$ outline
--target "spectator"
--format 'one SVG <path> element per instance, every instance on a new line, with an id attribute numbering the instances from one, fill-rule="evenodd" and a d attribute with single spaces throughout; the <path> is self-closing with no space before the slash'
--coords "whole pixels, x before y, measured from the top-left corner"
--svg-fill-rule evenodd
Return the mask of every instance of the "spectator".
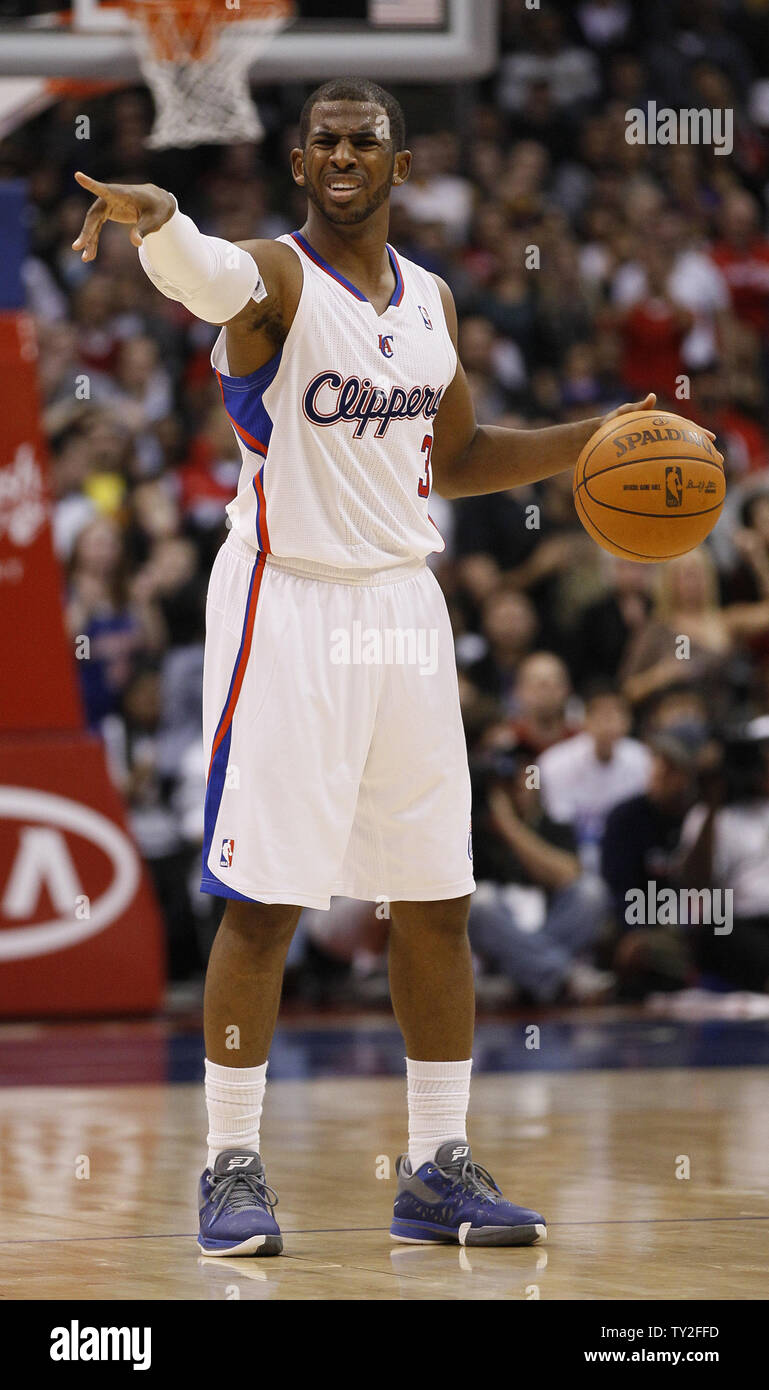
<path id="1" fill-rule="evenodd" d="M 59 559 L 65 562 L 70 559 L 77 537 L 83 529 L 97 515 L 94 500 L 85 493 L 88 474 L 88 456 L 79 433 L 74 428 L 59 440 L 51 471 L 53 492 L 55 501 L 52 520 L 54 545 Z"/>
<path id="2" fill-rule="evenodd" d="M 481 623 L 485 646 L 484 654 L 466 667 L 466 674 L 483 693 L 493 697 L 505 705 L 509 704 L 516 679 L 516 673 L 521 660 L 529 651 L 537 633 L 537 613 L 525 594 L 505 589 L 496 589 L 483 602 Z"/>
<path id="3" fill-rule="evenodd" d="M 577 732 L 576 724 L 568 717 L 567 709 L 571 690 L 568 672 L 564 662 L 552 652 L 539 651 L 528 656 L 520 664 L 514 689 L 514 717 L 512 721 L 512 730 L 517 741 L 538 756 L 546 749 Z"/>
<path id="4" fill-rule="evenodd" d="M 730 374 L 723 365 L 692 374 L 691 382 L 692 393 L 690 415 L 716 432 L 726 460 L 727 477 L 731 481 L 762 472 L 769 467 L 769 437 L 760 406 L 757 419 L 755 402 L 748 410 L 741 398 L 746 376 L 741 376 L 739 395 L 735 390 Z"/>
<path id="5" fill-rule="evenodd" d="M 73 315 L 77 330 L 78 355 L 83 368 L 101 373 L 110 373 L 116 368 L 121 340 L 116 319 L 114 294 L 111 280 L 104 272 L 94 271 L 75 292 L 73 299 Z"/>
<path id="6" fill-rule="evenodd" d="M 736 989 L 769 992 L 769 856 L 765 850 L 769 839 L 769 719 L 765 716 L 752 721 L 725 744 L 722 777 L 711 779 L 708 800 L 702 800 L 689 811 L 682 829 L 679 882 L 688 887 L 705 888 L 733 895 L 731 902 L 721 899 L 727 915 L 721 922 L 722 913 L 712 913 L 710 925 L 704 916 L 691 924 L 692 947 L 699 965 Z M 714 931 L 713 921 L 717 915 L 722 931 Z"/>
<path id="7" fill-rule="evenodd" d="M 621 373 L 633 393 L 645 388 L 655 390 L 667 403 L 674 404 L 678 398 L 684 374 L 683 344 L 694 323 L 694 316 L 689 310 L 673 300 L 668 287 L 673 262 L 663 248 L 656 242 L 647 242 L 639 255 L 644 273 L 645 293 L 618 315 L 617 325 L 624 346 Z"/>
<path id="8" fill-rule="evenodd" d="M 732 306 L 736 317 L 756 330 L 765 345 L 769 344 L 769 240 L 761 231 L 759 210 L 753 197 L 745 191 L 735 191 L 726 199 L 719 219 L 720 237 L 713 246 L 711 254 L 714 262 L 722 272 L 730 292 Z"/>
<path id="9" fill-rule="evenodd" d="M 763 488 L 750 494 L 742 505 L 740 518 L 742 525 L 731 537 L 740 561 L 728 579 L 729 598 L 736 602 L 756 602 L 769 597 L 769 489 Z"/>
<path id="10" fill-rule="evenodd" d="M 159 473 L 163 460 L 162 446 L 153 429 L 170 414 L 172 403 L 171 383 L 167 373 L 160 363 L 158 345 L 150 337 L 134 337 L 120 344 L 115 365 L 112 399 L 121 419 L 134 436 L 139 472 L 144 476 Z"/>
<path id="11" fill-rule="evenodd" d="M 681 340 L 681 356 L 684 367 L 696 370 L 710 366 L 716 358 L 719 334 L 730 303 L 728 287 L 720 270 L 697 241 L 696 225 L 691 222 L 691 203 L 683 209 L 663 208 L 655 213 L 653 232 L 655 249 L 652 253 L 652 265 L 657 264 L 664 280 L 663 293 L 669 302 L 691 315 L 690 329 Z M 648 298 L 655 271 L 650 279 L 648 254 L 640 246 L 636 257 L 618 268 L 612 287 L 613 300 L 620 309 L 627 310 Z"/>
<path id="12" fill-rule="evenodd" d="M 471 183 L 457 173 L 458 153 L 456 137 L 450 131 L 443 131 L 431 136 L 423 135 L 412 142 L 412 152 L 414 156 L 414 177 L 394 193 L 394 202 L 401 203 L 414 223 L 438 223 L 445 226 L 451 243 L 461 244 L 467 239 L 473 207 L 473 191 Z"/>
<path id="13" fill-rule="evenodd" d="M 576 7 L 577 19 L 585 39 L 591 46 L 601 50 L 617 47 L 626 43 L 632 32 L 633 18 L 631 5 L 625 0 L 585 0 Z"/>
<path id="14" fill-rule="evenodd" d="M 573 107 L 594 97 L 599 90 L 598 67 L 595 57 L 588 48 L 570 45 L 564 36 L 562 16 L 552 10 L 527 13 L 526 31 L 531 47 L 527 48 L 520 42 L 515 50 L 503 57 L 500 67 L 498 98 L 501 109 L 514 113 L 523 107 L 531 84 L 537 82 L 545 83 L 553 92 L 560 106 Z"/>
<path id="15" fill-rule="evenodd" d="M 650 878 L 663 887 L 673 886 L 672 859 L 678 844 L 685 813 L 693 803 L 698 754 L 705 743 L 705 731 L 695 725 L 682 724 L 651 735 L 647 743 L 650 753 L 646 786 L 639 793 L 616 803 L 607 816 L 601 843 L 601 873 L 611 892 L 615 918 L 621 930 L 626 928 L 626 909 L 629 891 L 640 889 L 645 893 Z"/>
<path id="16" fill-rule="evenodd" d="M 471 600 L 480 601 L 498 584 L 502 576 L 512 574 L 520 565 L 521 571 L 516 577 L 516 587 L 526 587 L 533 574 L 535 578 L 556 568 L 564 552 L 562 546 L 556 557 L 547 556 L 547 563 L 538 558 L 543 550 L 542 533 L 527 523 L 532 515 L 527 509 L 534 496 L 519 491 L 465 499 L 457 507 L 456 548 L 459 564 L 459 581 L 467 590 Z M 526 562 L 531 562 L 524 575 L 523 567 Z"/>
<path id="17" fill-rule="evenodd" d="M 630 714 L 626 701 L 616 690 L 598 686 L 586 700 L 584 731 L 551 746 L 542 753 L 539 763 L 543 804 L 552 819 L 570 824 L 573 828 L 580 857 L 584 866 L 597 872 L 601 840 L 607 815 L 628 793 L 640 792 L 647 782 L 650 756 L 644 745 L 629 736 Z"/>
<path id="18" fill-rule="evenodd" d="M 608 906 L 608 895 L 598 876 L 582 874 L 571 827 L 555 822 L 543 811 L 537 790 L 530 788 L 525 757 L 499 757 L 475 770 L 474 827 L 479 848 L 474 868 L 479 885 L 470 909 L 470 936 L 472 949 L 540 1004 L 562 997 L 581 1000 L 606 994 L 612 979 L 582 960 L 599 937 Z"/>
<path id="19" fill-rule="evenodd" d="M 122 691 L 119 714 L 108 716 L 103 729 L 109 753 L 112 772 L 127 804 L 132 831 L 150 871 L 166 925 L 169 975 L 172 980 L 182 980 L 201 969 L 202 964 L 194 930 L 189 890 L 189 880 L 193 853 L 182 832 L 172 802 L 172 788 L 159 767 L 157 735 L 161 713 L 161 688 L 159 674 L 152 666 L 138 666 Z"/>
<path id="20" fill-rule="evenodd" d="M 225 507 L 236 493 L 242 460 L 229 419 L 218 404 L 208 412 L 201 429 L 195 438 L 179 475 L 182 511 L 193 529 L 206 532 L 221 529 Z"/>
<path id="21" fill-rule="evenodd" d="M 459 354 L 472 389 L 478 417 L 481 422 L 497 418 L 504 412 L 511 400 L 511 393 L 523 382 L 525 375 L 521 354 L 514 344 L 497 336 L 491 323 L 479 314 L 462 318 L 459 331 Z"/>
<path id="22" fill-rule="evenodd" d="M 585 607 L 579 620 L 574 648 L 573 664 L 578 685 L 583 686 L 591 680 L 612 682 L 616 679 L 625 651 L 632 636 L 648 619 L 652 604 L 650 567 L 606 555 L 604 567 L 611 577 L 608 592 Z"/>
<path id="23" fill-rule="evenodd" d="M 637 632 L 629 647 L 620 672 L 625 694 L 633 706 L 643 706 L 650 697 L 675 684 L 694 685 L 709 682 L 715 710 L 722 712 L 727 701 L 730 662 L 743 641 L 765 630 L 769 620 L 769 600 L 720 606 L 715 571 L 706 551 L 701 548 L 667 563 L 660 571 L 655 611 Z"/>
<path id="24" fill-rule="evenodd" d="M 119 528 L 115 522 L 105 517 L 98 517 L 83 528 L 76 542 L 71 562 L 67 618 L 78 658 L 78 671 L 88 726 L 97 729 L 106 715 L 117 712 L 141 651 L 143 634 L 141 623 L 129 601 L 125 553 Z"/>

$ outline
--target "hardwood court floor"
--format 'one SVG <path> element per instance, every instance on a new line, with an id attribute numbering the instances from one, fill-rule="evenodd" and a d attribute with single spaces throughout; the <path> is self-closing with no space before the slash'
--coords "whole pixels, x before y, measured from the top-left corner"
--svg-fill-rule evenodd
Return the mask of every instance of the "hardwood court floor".
<path id="1" fill-rule="evenodd" d="M 543 1210 L 550 1224 L 548 1244 L 528 1249 L 471 1250 L 397 1245 L 387 1235 L 394 1183 L 376 1175 L 404 1144 L 405 1084 L 392 1078 L 279 1081 L 268 1086 L 262 1137 L 269 1178 L 279 1190 L 285 1255 L 267 1260 L 206 1260 L 196 1246 L 194 1189 L 202 1158 L 203 1100 L 199 1085 L 8 1088 L 0 1092 L 0 1171 L 2 1175 L 0 1298 L 5 1299 L 490 1299 L 763 1299 L 769 1288 L 769 1194 L 766 1181 L 769 1068 L 756 1067 L 488 1075 L 475 1079 L 470 1123 L 474 1152 L 512 1198 Z"/>

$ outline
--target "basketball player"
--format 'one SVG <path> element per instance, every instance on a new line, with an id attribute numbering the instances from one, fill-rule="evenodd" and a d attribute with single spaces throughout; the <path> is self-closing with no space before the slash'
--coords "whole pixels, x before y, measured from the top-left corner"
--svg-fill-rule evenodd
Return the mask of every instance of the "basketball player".
<path id="1" fill-rule="evenodd" d="M 235 245 L 201 234 L 169 193 L 154 186 L 103 185 L 81 174 L 78 182 L 97 196 L 75 245 L 91 261 L 105 220 L 128 223 L 144 269 L 157 288 L 221 330 L 211 360 L 243 459 L 238 495 L 227 509 L 232 529 L 213 566 L 208 598 L 203 718 L 208 768 L 202 889 L 228 899 L 209 962 L 205 998 L 208 1161 L 200 1186 L 200 1245 L 208 1255 L 273 1255 L 283 1250 L 274 1191 L 266 1184 L 259 1134 L 269 1048 L 278 1012 L 285 955 L 303 906 L 328 910 L 332 895 L 388 902 L 390 914 L 390 978 L 393 1007 L 407 1048 L 409 1151 L 400 1161 L 391 1236 L 400 1241 L 526 1246 L 545 1238 L 545 1219 L 505 1199 L 489 1173 L 473 1161 L 466 1131 L 474 1018 L 473 977 L 466 927 L 472 879 L 469 781 L 449 618 L 426 556 L 445 547 L 427 511 L 433 486 L 447 499 L 506 490 L 571 468 L 600 419 L 528 432 L 476 425 L 468 386 L 456 353 L 457 315 L 448 286 L 386 244 L 390 195 L 409 175 L 403 113 L 394 97 L 369 81 L 327 82 L 310 96 L 301 114 L 301 145 L 290 153 L 293 179 L 308 194 L 308 217 L 300 232 Z M 653 395 L 620 410 L 652 409 Z"/>

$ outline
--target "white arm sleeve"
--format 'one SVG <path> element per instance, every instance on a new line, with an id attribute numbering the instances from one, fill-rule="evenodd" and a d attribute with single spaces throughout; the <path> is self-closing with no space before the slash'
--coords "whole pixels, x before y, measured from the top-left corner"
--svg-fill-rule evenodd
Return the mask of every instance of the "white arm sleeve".
<path id="1" fill-rule="evenodd" d="M 145 236 L 138 253 L 141 265 L 152 282 L 165 296 L 181 302 L 196 316 L 210 323 L 223 324 L 238 313 L 252 298 L 258 301 L 267 296 L 256 262 L 246 251 L 222 239 L 202 234 L 191 219 L 176 208 L 170 219 L 160 229 Z"/>

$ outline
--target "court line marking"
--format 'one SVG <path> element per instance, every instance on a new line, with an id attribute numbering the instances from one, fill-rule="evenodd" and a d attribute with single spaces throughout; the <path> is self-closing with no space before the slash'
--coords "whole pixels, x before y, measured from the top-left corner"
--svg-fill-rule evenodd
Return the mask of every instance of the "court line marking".
<path id="1" fill-rule="evenodd" d="M 756 1215 L 747 1216 L 652 1218 L 636 1218 L 548 1223 L 548 1231 L 586 1226 L 599 1227 L 618 1224 L 626 1225 L 675 1224 L 711 1224 L 725 1222 L 769 1221 L 769 1215 Z M 27 1238 L 0 1239 L 0 1247 L 19 1244 L 31 1244 L 80 1243 L 105 1241 L 120 1242 L 139 1240 L 197 1239 L 197 1232 L 184 1233 L 153 1233 L 137 1235 L 113 1235 L 107 1234 L 89 1237 Z M 341 1234 L 386 1233 L 390 1231 L 388 1226 L 368 1228 L 318 1228 L 282 1230 L 282 1236 L 297 1236 L 315 1234 Z M 436 1244 L 451 1245 L 450 1241 Z"/>

